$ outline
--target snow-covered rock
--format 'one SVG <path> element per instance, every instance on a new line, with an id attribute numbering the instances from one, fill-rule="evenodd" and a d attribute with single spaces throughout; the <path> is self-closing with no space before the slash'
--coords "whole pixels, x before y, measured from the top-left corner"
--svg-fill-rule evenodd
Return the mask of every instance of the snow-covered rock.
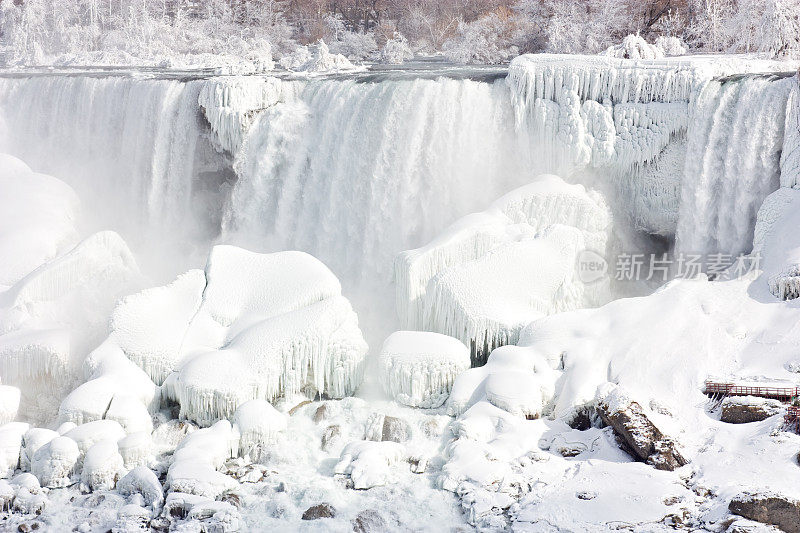
<path id="1" fill-rule="evenodd" d="M 354 66 L 346 57 L 341 54 L 332 54 L 324 41 L 320 40 L 316 44 L 305 47 L 301 47 L 291 55 L 284 58 L 280 61 L 281 66 L 287 69 L 299 72 L 318 74 L 323 73 L 337 72 L 359 70 L 359 67 Z"/>
<path id="2" fill-rule="evenodd" d="M 123 496 L 130 499 L 133 495 L 140 495 L 145 506 L 151 507 L 154 513 L 158 513 L 162 508 L 164 501 L 163 489 L 156 475 L 149 468 L 142 466 L 137 466 L 131 470 L 120 479 L 116 486 L 117 491 Z"/>
<path id="3" fill-rule="evenodd" d="M 724 399 L 721 405 L 721 421 L 729 423 L 747 423 L 761 421 L 773 416 L 783 413 L 785 409 L 783 405 L 780 401 L 772 399 L 749 396 L 732 396 Z"/>
<path id="4" fill-rule="evenodd" d="M 398 331 L 389 336 L 384 342 L 380 356 L 380 377 L 384 390 L 398 402 L 413 407 L 433 408 L 438 407 L 446 401 L 455 378 L 470 366 L 469 349 L 457 339 L 430 332 Z"/>
<path id="5" fill-rule="evenodd" d="M 101 440 L 90 447 L 85 454 L 81 475 L 81 484 L 90 490 L 112 490 L 116 485 L 118 480 L 125 472 L 123 459 L 119 452 L 116 441 L 110 440 Z"/>
<path id="6" fill-rule="evenodd" d="M 610 57 L 638 60 L 647 60 L 660 59 L 665 56 L 664 50 L 660 46 L 647 43 L 645 39 L 639 35 L 628 35 L 623 40 L 622 44 L 609 47 L 603 54 Z"/>
<path id="7" fill-rule="evenodd" d="M 342 452 L 340 459 L 333 471 L 337 474 L 349 476 L 354 489 L 366 489 L 391 483 L 395 477 L 394 467 L 405 459 L 405 452 L 403 446 L 394 442 L 355 441 L 347 445 Z"/>
<path id="8" fill-rule="evenodd" d="M 240 436 L 239 455 L 257 462 L 264 460 L 267 455 L 269 444 L 275 441 L 278 433 L 286 429 L 288 416 L 275 409 L 268 401 L 256 399 L 241 404 L 236 410 L 233 417 L 233 423 Z"/>
<path id="9" fill-rule="evenodd" d="M 111 420 L 99 420 L 85 423 L 78 426 L 63 435 L 75 442 L 82 457 L 93 445 L 101 441 L 106 440 L 111 441 L 115 443 L 126 435 L 122 427 L 118 422 Z"/>
<path id="10" fill-rule="evenodd" d="M 217 471 L 226 460 L 236 455 L 239 448 L 239 434 L 227 420 L 222 420 L 211 426 L 188 434 L 181 442 L 173 455 L 173 462 L 167 473 L 167 484 L 170 491 L 192 494 L 211 498 L 215 498 L 224 491 L 236 487 L 236 480 Z"/>
<path id="11" fill-rule="evenodd" d="M 117 442 L 120 455 L 122 456 L 125 468 L 129 470 L 142 465 L 146 465 L 154 458 L 155 454 L 154 444 L 150 432 L 138 432 L 128 434 Z"/>
<path id="12" fill-rule="evenodd" d="M 37 478 L 42 486 L 50 488 L 63 487 L 70 484 L 81 453 L 75 441 L 65 435 L 55 438 L 42 446 L 34 453 L 33 460 L 31 464 L 31 471 Z"/>
<path id="13" fill-rule="evenodd" d="M 31 428 L 24 434 L 22 442 L 22 448 L 20 456 L 20 462 L 22 470 L 30 470 L 36 451 L 41 447 L 59 436 L 59 432 L 44 428 Z"/>
<path id="14" fill-rule="evenodd" d="M 162 393 L 180 403 L 182 415 L 207 425 L 221 418 L 232 416 L 237 406 L 252 399 L 272 399 L 301 392 L 326 394 L 334 398 L 352 394 L 362 379 L 366 345 L 359 329 L 357 318 L 348 301 L 342 296 L 338 280 L 323 264 L 307 254 L 296 252 L 257 254 L 229 246 L 217 246 L 212 250 L 205 273 L 206 283 L 202 302 L 186 330 L 173 333 L 182 340 L 182 354 L 174 363 L 173 371 L 163 383 Z M 134 356 L 152 374 L 153 365 L 143 356 Z M 162 361 L 154 365 L 164 369 Z"/>
<path id="15" fill-rule="evenodd" d="M 404 327 L 440 332 L 455 337 L 470 345 L 474 358 L 476 352 L 487 354 L 494 347 L 515 342 L 522 327 L 537 317 L 558 311 L 602 304 L 607 298 L 607 279 L 584 284 L 579 278 L 576 266 L 578 253 L 588 249 L 604 255 L 612 219 L 603 198 L 579 185 L 568 185 L 556 176 L 542 175 L 528 185 L 509 193 L 497 201 L 485 212 L 468 216 L 455 223 L 432 242 L 421 248 L 400 253 L 395 263 L 395 278 L 397 286 L 397 310 Z"/>

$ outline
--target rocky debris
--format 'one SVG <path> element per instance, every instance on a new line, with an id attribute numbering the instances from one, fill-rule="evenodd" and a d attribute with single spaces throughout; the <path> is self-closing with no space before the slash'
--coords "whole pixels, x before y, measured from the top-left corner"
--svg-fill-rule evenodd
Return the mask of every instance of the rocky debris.
<path id="1" fill-rule="evenodd" d="M 341 436 L 341 429 L 339 425 L 331 425 L 326 428 L 323 433 L 321 440 L 321 446 L 322 450 L 327 451 L 335 440 Z"/>
<path id="2" fill-rule="evenodd" d="M 411 428 L 409 424 L 400 418 L 378 414 L 374 414 L 367 422 L 365 437 L 366 440 L 377 441 L 390 441 L 400 443 L 404 442 L 410 439 L 411 435 Z"/>
<path id="3" fill-rule="evenodd" d="M 332 518 L 336 516 L 336 509 L 331 505 L 327 503 L 321 503 L 310 507 L 303 513 L 302 520 L 314 520 L 324 518 Z"/>
<path id="4" fill-rule="evenodd" d="M 597 493 L 593 491 L 583 491 L 576 493 L 576 497 L 581 500 L 585 500 L 586 501 L 591 500 L 597 497 Z"/>
<path id="5" fill-rule="evenodd" d="M 734 497 L 729 504 L 730 512 L 748 519 L 775 526 L 788 533 L 800 533 L 800 502 L 787 497 L 772 493 L 760 494 L 743 493 Z"/>
<path id="6" fill-rule="evenodd" d="M 635 457 L 644 462 L 653 466 L 657 469 L 671 471 L 688 463 L 679 452 L 675 443 L 661 432 L 646 415 L 640 404 L 628 398 L 618 386 L 610 386 L 598 393 L 597 412 L 603 422 L 612 428 L 625 449 Z"/>
<path id="7" fill-rule="evenodd" d="M 772 399 L 749 396 L 742 396 L 738 397 L 729 397 L 724 399 L 721 406 L 722 407 L 721 422 L 737 424 L 762 421 L 768 418 L 782 413 L 784 409 L 783 405 L 780 401 Z"/>
<path id="8" fill-rule="evenodd" d="M 383 517 L 376 511 L 368 508 L 367 510 L 361 511 L 352 522 L 354 533 L 376 533 L 386 531 L 387 527 L 387 524 Z"/>

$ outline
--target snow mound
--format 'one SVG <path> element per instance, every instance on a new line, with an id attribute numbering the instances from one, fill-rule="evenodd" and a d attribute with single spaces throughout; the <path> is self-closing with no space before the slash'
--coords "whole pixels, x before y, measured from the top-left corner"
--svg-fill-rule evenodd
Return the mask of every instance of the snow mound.
<path id="1" fill-rule="evenodd" d="M 131 433 L 118 441 L 119 452 L 123 459 L 124 465 L 126 469 L 132 469 L 140 466 L 149 464 L 154 457 L 154 444 L 150 432 L 138 432 Z"/>
<path id="2" fill-rule="evenodd" d="M 333 469 L 336 474 L 349 476 L 352 483 L 353 488 L 363 490 L 392 483 L 395 478 L 393 467 L 405 460 L 405 450 L 400 444 L 389 441 L 382 442 L 366 441 L 356 441 L 349 444 L 343 449 L 339 462 Z"/>
<path id="3" fill-rule="evenodd" d="M 117 491 L 123 496 L 129 499 L 133 496 L 137 495 L 141 496 L 143 504 L 152 508 L 154 513 L 158 513 L 162 507 L 164 502 L 164 497 L 162 487 L 157 477 L 152 470 L 143 466 L 138 466 L 123 476 L 119 481 L 116 486 Z"/>
<path id="4" fill-rule="evenodd" d="M 35 453 L 43 446 L 57 437 L 59 437 L 59 433 L 50 429 L 40 428 L 30 428 L 24 435 L 22 441 L 22 448 L 20 458 L 20 468 L 25 471 L 30 471 Z"/>
<path id="5" fill-rule="evenodd" d="M 349 302 L 342 296 L 339 281 L 321 262 L 302 252 L 258 254 L 230 246 L 215 246 L 211 252 L 205 271 L 190 271 L 168 286 L 144 291 L 125 299 L 113 313 L 111 334 L 91 360 L 109 360 L 96 380 L 105 380 L 92 386 L 104 390 L 109 401 L 117 375 L 116 362 L 122 352 L 158 383 L 163 383 L 162 396 L 179 402 L 182 415 L 205 425 L 232 416 L 238 405 L 253 399 L 271 400 L 301 392 L 341 397 L 352 394 L 362 379 L 366 345 Z M 149 380 L 137 378 L 141 386 L 131 391 L 152 411 Z M 126 401 L 131 410 L 134 403 Z"/>
<path id="6" fill-rule="evenodd" d="M 74 440 L 65 436 L 55 438 L 42 446 L 35 452 L 31 466 L 31 471 L 37 478 L 42 486 L 50 488 L 63 487 L 69 485 L 79 459 L 80 453 L 78 446 Z"/>
<path id="7" fill-rule="evenodd" d="M 579 185 L 568 185 L 556 176 L 542 175 L 528 185 L 511 192 L 495 202 L 486 212 L 463 217 L 425 247 L 401 253 L 395 261 L 395 276 L 397 288 L 397 310 L 404 327 L 440 332 L 472 345 L 473 354 L 504 344 L 515 342 L 520 328 L 538 316 L 579 307 L 598 305 L 607 299 L 607 284 L 603 282 L 585 284 L 578 279 L 575 267 L 579 251 L 591 250 L 603 256 L 610 231 L 611 217 L 608 208 L 600 196 Z"/>
<path id="8" fill-rule="evenodd" d="M 118 297 L 141 285 L 142 279 L 133 256 L 122 239 L 114 232 L 99 232 L 87 238 L 66 254 L 46 263 L 27 275 L 2 295 L 0 314 L 0 373 L 5 381 L 20 388 L 23 395 L 22 401 L 27 417 L 48 419 L 53 413 L 47 412 L 61 396 L 77 377 L 79 363 L 107 330 L 107 317 Z"/>
<path id="9" fill-rule="evenodd" d="M 112 440 L 101 440 L 91 446 L 85 454 L 81 476 L 81 482 L 83 486 L 92 491 L 97 490 L 112 490 L 116 485 L 119 478 L 124 474 L 125 470 L 122 457 L 119 453 L 116 442 Z"/>
<path id="10" fill-rule="evenodd" d="M 70 187 L 58 179 L 42 174 L 34 173 L 26 164 L 10 155 L 0 154 L 0 188 L 3 192 L 0 202 L 0 255 L 3 259 L 0 269 L 0 285 L 11 286 L 40 265 L 64 252 L 66 247 L 73 245 L 76 238 L 75 224 L 79 203 L 77 196 Z"/>
<path id="11" fill-rule="evenodd" d="M 173 456 L 173 462 L 167 473 L 167 485 L 172 492 L 178 492 L 212 498 L 218 497 L 223 491 L 234 488 L 237 484 L 234 479 L 217 471 L 227 459 L 235 456 L 239 446 L 239 438 L 238 433 L 227 420 L 222 420 L 208 428 L 201 429 L 187 435 L 178 446 Z"/>
<path id="12" fill-rule="evenodd" d="M 398 331 L 389 336 L 384 342 L 380 356 L 380 376 L 382 385 L 387 394 L 402 404 L 413 407 L 432 408 L 439 407 L 446 401 L 455 378 L 470 367 L 469 349 L 457 339 L 432 332 Z"/>
<path id="13" fill-rule="evenodd" d="M 286 429 L 287 425 L 287 416 L 275 409 L 268 401 L 256 399 L 241 404 L 236 410 L 233 417 L 233 423 L 240 436 L 239 456 L 250 459 L 256 462 L 262 462 L 266 457 L 267 453 L 266 446 L 274 442 L 278 433 Z"/>

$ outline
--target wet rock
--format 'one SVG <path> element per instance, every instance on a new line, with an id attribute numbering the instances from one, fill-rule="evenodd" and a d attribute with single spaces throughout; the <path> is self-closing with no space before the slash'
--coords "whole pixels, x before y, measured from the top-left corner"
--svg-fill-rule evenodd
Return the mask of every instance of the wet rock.
<path id="1" fill-rule="evenodd" d="M 331 505 L 327 503 L 321 503 L 308 508 L 302 515 L 302 520 L 314 520 L 324 518 L 332 518 L 336 516 L 336 509 Z"/>
<path id="2" fill-rule="evenodd" d="M 331 425 L 326 428 L 323 433 L 321 440 L 321 447 L 323 451 L 328 451 L 333 442 L 338 439 L 341 435 L 341 429 L 339 425 Z"/>
<path id="3" fill-rule="evenodd" d="M 784 408 L 781 402 L 777 400 L 750 396 L 745 396 L 741 397 L 728 397 L 723 400 L 722 405 L 721 422 L 737 424 L 762 421 L 768 418 L 782 413 Z"/>
<path id="4" fill-rule="evenodd" d="M 773 493 L 759 494 L 744 493 L 736 496 L 732 499 L 729 505 L 730 512 L 748 519 L 775 526 L 788 533 L 800 533 L 800 502 L 790 498 Z"/>
<path id="5" fill-rule="evenodd" d="M 600 394 L 596 409 L 598 414 L 604 423 L 612 428 L 625 449 L 638 459 L 651 465 L 657 469 L 671 471 L 688 463 L 679 452 L 675 443 L 661 432 L 646 415 L 640 404 L 629 399 L 618 386 L 608 386 Z"/>
<path id="6" fill-rule="evenodd" d="M 296 405 L 289 410 L 288 415 L 293 416 L 297 411 L 303 407 L 312 403 L 310 400 L 305 400 Z"/>
<path id="7" fill-rule="evenodd" d="M 386 531 L 387 527 L 386 521 L 384 519 L 377 511 L 369 509 L 360 512 L 352 522 L 354 533 L 376 533 Z"/>
<path id="8" fill-rule="evenodd" d="M 318 407 L 315 411 L 312 417 L 314 422 L 319 423 L 327 419 L 331 416 L 331 410 L 327 403 L 324 403 Z"/>

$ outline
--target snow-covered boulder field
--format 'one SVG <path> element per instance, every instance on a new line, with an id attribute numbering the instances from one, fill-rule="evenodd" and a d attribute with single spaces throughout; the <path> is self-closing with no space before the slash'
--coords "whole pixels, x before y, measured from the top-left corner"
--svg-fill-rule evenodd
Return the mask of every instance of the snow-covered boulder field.
<path id="1" fill-rule="evenodd" d="M 576 265 L 579 253 L 589 250 L 603 257 L 611 231 L 611 215 L 602 196 L 579 185 L 569 185 L 557 176 L 543 175 L 534 179 L 532 183 L 505 195 L 484 212 L 469 215 L 456 222 L 426 246 L 401 253 L 395 261 L 396 300 L 398 314 L 405 328 L 435 331 L 454 337 L 470 346 L 474 358 L 498 346 L 516 342 L 520 329 L 537 317 L 565 310 L 599 305 L 608 299 L 608 283 L 601 280 L 586 284 L 579 278 Z"/>

